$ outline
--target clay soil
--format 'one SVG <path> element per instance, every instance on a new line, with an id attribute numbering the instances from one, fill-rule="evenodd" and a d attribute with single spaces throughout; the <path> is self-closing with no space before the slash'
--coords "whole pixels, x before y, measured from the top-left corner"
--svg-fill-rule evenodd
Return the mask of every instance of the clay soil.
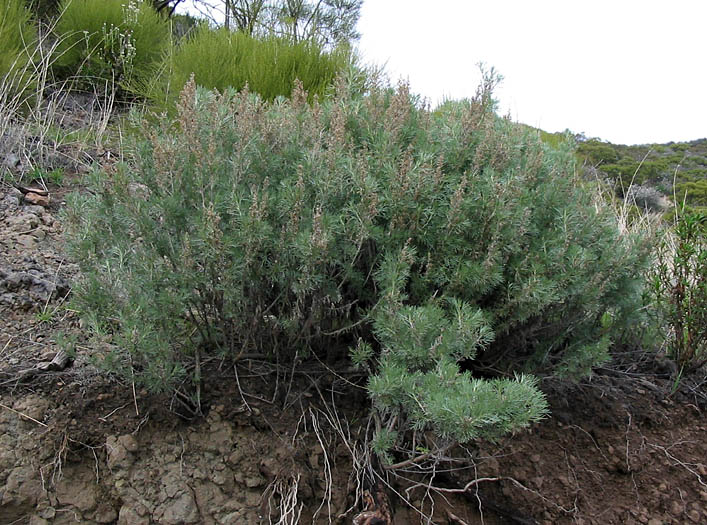
<path id="1" fill-rule="evenodd" d="M 364 467 L 365 451 L 360 441 L 366 430 L 368 408 L 362 377 L 337 377 L 319 363 L 305 364 L 293 374 L 259 359 L 207 363 L 201 414 L 177 396 L 157 396 L 99 372 L 91 360 L 102 349 L 86 344 L 78 317 L 67 305 L 78 270 L 63 254 L 61 212 L 65 192 L 80 188 L 69 169 L 61 186 L 49 186 L 49 206 L 27 204 L 23 194 L 6 181 L 0 185 L 0 524 L 94 523 L 149 524 L 350 523 L 365 510 L 369 495 L 382 491 L 389 502 L 390 523 L 489 524 L 511 523 L 650 524 L 707 523 L 707 378 L 704 371 L 675 382 L 669 362 L 636 349 L 617 350 L 615 360 L 578 384 L 545 379 L 542 384 L 553 413 L 543 421 L 499 443 L 477 443 L 448 453 L 459 460 L 443 463 L 434 478 L 420 478 L 413 468 L 378 480 Z M 60 339 L 75 336 L 77 352 L 66 368 L 47 366 L 60 350 Z"/>

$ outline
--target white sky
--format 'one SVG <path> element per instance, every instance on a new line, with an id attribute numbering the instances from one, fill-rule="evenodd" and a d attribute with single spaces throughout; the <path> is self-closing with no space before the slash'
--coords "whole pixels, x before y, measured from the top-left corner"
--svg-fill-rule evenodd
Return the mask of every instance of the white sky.
<path id="1" fill-rule="evenodd" d="M 413 91 L 429 99 L 434 106 L 445 98 L 472 97 L 480 78 L 477 62 L 493 67 L 505 78 L 496 94 L 503 114 L 509 113 L 514 120 L 552 131 L 571 130 L 618 143 L 685 141 L 707 137 L 707 0 L 364 0 L 358 31 L 362 34 L 358 48 L 366 61 L 385 66 L 392 79 L 407 78 Z"/>

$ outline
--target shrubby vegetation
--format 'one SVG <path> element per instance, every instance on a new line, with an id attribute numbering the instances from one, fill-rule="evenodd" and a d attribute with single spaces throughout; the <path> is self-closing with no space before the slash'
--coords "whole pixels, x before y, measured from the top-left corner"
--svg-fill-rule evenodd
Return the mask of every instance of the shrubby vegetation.
<path id="1" fill-rule="evenodd" d="M 492 94 L 495 78 L 489 74 L 474 99 L 450 103 L 432 115 L 403 84 L 396 90 L 365 86 L 359 77 L 339 78 L 333 97 L 311 103 L 299 84 L 290 97 L 269 102 L 246 89 L 218 94 L 188 83 L 181 95 L 178 118 L 150 126 L 136 145 L 136 165 L 124 165 L 111 175 L 95 172 L 89 195 L 72 197 L 67 214 L 73 256 L 80 262 L 83 278 L 75 290 L 75 302 L 94 334 L 109 350 L 103 364 L 155 390 L 174 388 L 186 379 L 198 387 L 203 356 L 219 355 L 235 359 L 243 353 L 261 353 L 279 362 L 295 362 L 313 354 L 333 364 L 349 353 L 356 365 L 370 372 L 370 390 L 379 423 L 376 450 L 383 456 L 412 429 L 427 429 L 451 442 L 498 436 L 544 416 L 546 405 L 530 372 L 581 376 L 608 358 L 608 349 L 639 310 L 648 251 L 645 237 L 620 232 L 612 213 L 573 180 L 573 151 L 547 149 L 535 135 L 495 115 Z M 482 380 L 471 376 L 479 367 L 501 373 L 498 379 Z"/>
<path id="2" fill-rule="evenodd" d="M 670 354 L 682 372 L 688 372 L 700 367 L 707 362 L 707 214 L 687 210 L 674 213 L 674 227 L 666 231 L 657 251 L 657 263 L 651 272 L 658 324 L 664 328 Z"/>
<path id="3" fill-rule="evenodd" d="M 707 176 L 707 139 L 702 139 L 687 143 L 671 143 L 663 145 L 649 145 L 633 146 L 617 145 L 595 139 L 589 139 L 579 143 L 577 147 L 577 155 L 580 162 L 593 167 L 604 173 L 615 183 L 618 195 L 623 198 L 629 191 L 632 185 L 648 186 L 656 189 L 675 201 L 678 206 L 686 205 L 686 210 L 694 210 L 700 212 L 707 210 L 707 187 L 705 183 Z"/>
<path id="4" fill-rule="evenodd" d="M 36 81 L 33 75 L 33 66 L 32 61 L 37 43 L 37 31 L 31 19 L 31 13 L 25 6 L 23 0 L 0 0 L 0 104 L 4 105 L 8 103 L 15 107 L 22 106 L 21 102 L 31 95 L 36 85 Z"/>
<path id="5" fill-rule="evenodd" d="M 91 0 L 63 0 L 59 8 L 60 15 L 55 28 L 59 41 L 56 51 L 55 71 L 62 77 L 76 76 L 80 79 L 95 84 L 113 84 L 121 89 L 130 91 L 135 85 L 144 83 L 155 74 L 170 42 L 170 28 L 165 19 L 155 11 L 150 2 L 142 0 L 103 0 L 99 2 Z"/>
<path id="6" fill-rule="evenodd" d="M 222 90 L 230 87 L 240 91 L 247 83 L 250 90 L 259 94 L 266 100 L 272 100 L 279 96 L 290 96 L 296 79 L 300 81 L 311 97 L 315 95 L 322 96 L 332 83 L 337 74 L 349 64 L 349 53 L 344 49 L 325 52 L 315 43 L 307 41 L 296 43 L 277 37 L 256 38 L 241 32 L 232 32 L 225 29 L 214 30 L 204 25 L 193 35 L 176 48 L 163 66 L 164 74 L 148 91 L 148 97 L 159 103 L 167 102 L 167 107 L 173 108 L 179 93 L 192 74 L 200 86 Z"/>
<path id="7" fill-rule="evenodd" d="M 201 26 L 178 43 L 169 43 L 169 25 L 145 2 L 63 2 L 57 72 L 95 82 L 109 81 L 170 111 L 147 122 L 134 114 L 134 128 L 144 132 L 128 150 L 136 156 L 110 173 L 95 171 L 87 195 L 71 197 L 67 210 L 71 251 L 83 270 L 74 301 L 103 350 L 103 367 L 156 391 L 190 387 L 197 407 L 204 360 L 216 357 L 236 360 L 250 353 L 293 366 L 314 356 L 336 370 L 347 361 L 366 373 L 375 416 L 374 450 L 388 462 L 396 451 L 430 448 L 418 436 L 433 434 L 435 447 L 503 435 L 542 417 L 548 411 L 535 376 L 548 374 L 577 378 L 609 359 L 610 345 L 629 336 L 647 295 L 658 327 L 665 327 L 671 354 L 683 371 L 698 367 L 705 360 L 705 218 L 694 210 L 703 204 L 706 141 L 657 147 L 624 147 L 593 140 L 581 141 L 576 151 L 568 134 L 549 134 L 496 117 L 492 93 L 497 77 L 488 74 L 474 99 L 448 102 L 431 112 L 402 84 L 397 90 L 372 84 L 346 50 L 269 35 L 263 38 Z M 655 254 L 659 264 L 650 272 L 652 238 L 617 224 L 615 213 L 576 176 L 577 160 L 601 169 L 634 208 L 623 218 L 639 220 L 640 208 L 661 208 L 661 196 L 652 188 L 681 166 L 674 190 L 690 204 L 678 211 L 675 229 Z M 3 23 L 15 12 L 22 41 L 36 41 L 26 11 L 7 8 Z M 25 50 L 2 47 L 23 58 Z M 405 440 L 417 430 L 414 445 Z"/>

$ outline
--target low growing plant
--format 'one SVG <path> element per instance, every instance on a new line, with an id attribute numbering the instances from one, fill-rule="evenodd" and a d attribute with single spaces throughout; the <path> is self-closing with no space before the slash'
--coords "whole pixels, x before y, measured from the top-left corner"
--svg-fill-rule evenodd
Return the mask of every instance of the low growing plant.
<path id="1" fill-rule="evenodd" d="M 449 104 L 432 115 L 403 84 L 396 90 L 363 86 L 339 77 L 333 98 L 311 103 L 299 84 L 289 100 L 280 98 L 270 103 L 246 89 L 215 94 L 188 81 L 181 95 L 177 118 L 146 127 L 134 163 L 92 177 L 91 192 L 71 198 L 66 212 L 72 252 L 82 269 L 83 280 L 74 288 L 75 305 L 108 352 L 102 364 L 155 390 L 176 388 L 185 381 L 198 389 L 205 355 L 236 358 L 257 352 L 274 361 L 295 363 L 313 354 L 335 367 L 348 353 L 355 364 L 371 373 L 368 385 L 375 412 L 377 435 L 373 447 L 388 461 L 400 450 L 434 449 L 440 444 L 498 437 L 543 417 L 548 408 L 530 372 L 581 376 L 608 358 L 608 348 L 632 320 L 640 305 L 647 250 L 643 236 L 620 231 L 610 210 L 586 193 L 574 178 L 572 150 L 546 148 L 535 134 L 496 116 L 491 92 L 496 80 L 489 75 L 474 99 Z M 492 379 L 477 378 L 474 371 L 483 369 Z"/>

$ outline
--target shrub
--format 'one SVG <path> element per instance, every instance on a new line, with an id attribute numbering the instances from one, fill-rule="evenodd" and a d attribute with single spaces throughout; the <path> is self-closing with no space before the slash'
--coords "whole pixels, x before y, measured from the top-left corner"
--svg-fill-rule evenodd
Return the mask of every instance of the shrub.
<path id="1" fill-rule="evenodd" d="M 707 178 L 699 180 L 691 181 L 676 184 L 675 191 L 677 202 L 685 202 L 691 205 L 696 206 L 707 207 Z"/>
<path id="2" fill-rule="evenodd" d="M 143 0 L 63 0 L 60 7 L 61 15 L 56 25 L 56 31 L 61 39 L 56 51 L 55 70 L 63 77 L 76 75 L 84 77 L 90 82 L 114 82 L 124 90 L 130 91 L 154 74 L 157 66 L 162 59 L 170 39 L 170 29 L 168 24 L 153 8 L 150 3 Z"/>
<path id="3" fill-rule="evenodd" d="M 337 75 L 348 63 L 348 54 L 343 51 L 324 52 L 319 46 L 311 42 L 293 43 L 285 39 L 270 37 L 258 39 L 240 32 L 231 32 L 225 29 L 214 30 L 202 25 L 195 35 L 184 42 L 175 50 L 164 67 L 167 73 L 163 83 L 151 92 L 151 98 L 167 103 L 169 107 L 173 107 L 179 93 L 193 73 L 198 85 L 223 91 L 229 87 L 239 90 L 248 84 L 250 91 L 257 93 L 264 99 L 270 101 L 279 96 L 289 96 L 293 89 L 295 80 L 299 80 L 311 97 L 315 95 L 322 96 Z"/>
<path id="4" fill-rule="evenodd" d="M 0 0 L 0 106 L 9 105 L 13 107 L 21 106 L 23 101 L 32 94 L 36 83 L 33 72 L 32 58 L 37 42 L 37 31 L 31 20 L 31 13 L 25 8 L 23 0 Z"/>
<path id="5" fill-rule="evenodd" d="M 621 235 L 611 212 L 588 195 L 573 177 L 572 151 L 546 149 L 536 136 L 495 115 L 489 78 L 474 100 L 448 104 L 432 116 L 403 85 L 396 90 L 366 89 L 339 79 L 334 98 L 310 105 L 298 86 L 290 98 L 267 103 L 246 89 L 219 95 L 187 83 L 180 100 L 178 119 L 147 128 L 134 166 L 125 165 L 110 177 L 96 173 L 89 194 L 72 198 L 67 209 L 71 248 L 84 273 L 75 290 L 75 304 L 96 335 L 111 348 L 103 364 L 154 389 L 173 388 L 186 378 L 199 384 L 202 356 L 260 352 L 281 363 L 316 355 L 335 366 L 349 350 L 355 364 L 371 371 L 369 387 L 380 425 L 375 447 L 384 457 L 391 444 L 403 442 L 408 429 L 430 430 L 448 440 L 467 441 L 479 436 L 495 437 L 541 418 L 547 407 L 530 372 L 583 375 L 608 358 L 607 349 L 640 306 L 646 251 L 641 237 Z M 489 380 L 471 377 L 478 366 L 520 375 Z"/>
<path id="6" fill-rule="evenodd" d="M 657 263 L 651 272 L 655 302 L 661 324 L 668 324 L 667 339 L 670 354 L 681 370 L 686 372 L 696 369 L 707 361 L 707 214 L 684 210 L 675 213 L 674 227 L 665 234 L 657 253 Z"/>
<path id="7" fill-rule="evenodd" d="M 607 164 L 611 164 L 616 163 L 619 159 L 619 154 L 612 145 L 600 141 L 596 139 L 592 139 L 578 145 L 577 150 L 577 155 L 591 165 L 601 167 Z"/>
<path id="8" fill-rule="evenodd" d="M 656 189 L 651 187 L 638 185 L 631 185 L 625 193 L 625 199 L 631 204 L 637 206 L 640 210 L 645 212 L 660 213 L 665 212 L 669 206 L 669 201 Z"/>

